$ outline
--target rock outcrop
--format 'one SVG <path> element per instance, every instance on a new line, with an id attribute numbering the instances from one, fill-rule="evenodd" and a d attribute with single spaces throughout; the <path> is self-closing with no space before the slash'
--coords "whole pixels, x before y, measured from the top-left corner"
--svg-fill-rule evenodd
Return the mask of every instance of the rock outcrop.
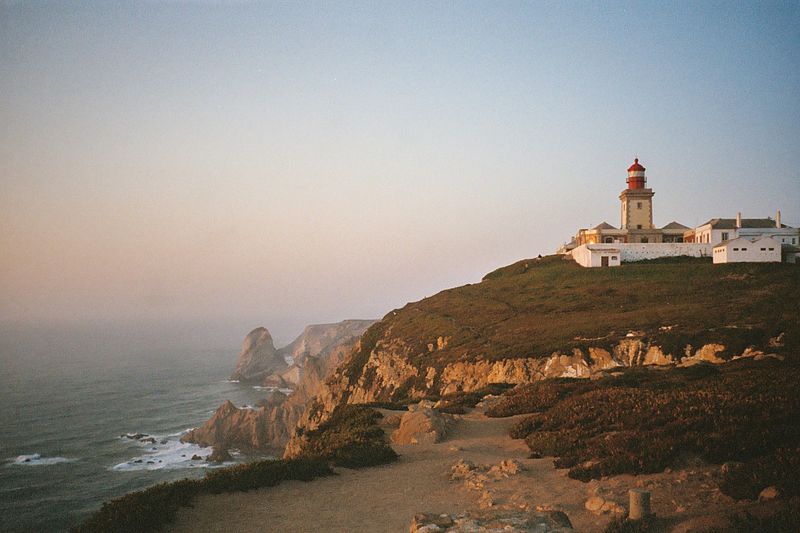
<path id="1" fill-rule="evenodd" d="M 245 451 L 257 451 L 276 453 L 280 453 L 280 446 L 275 446 L 288 439 L 291 426 L 288 422 L 289 411 L 283 408 L 286 399 L 285 395 L 278 393 L 256 408 L 237 408 L 230 400 L 223 403 L 209 420 L 202 426 L 191 431 L 181 437 L 181 442 L 191 442 L 204 446 L 213 446 L 220 449 L 234 448 Z"/>
<path id="2" fill-rule="evenodd" d="M 251 370 L 255 368 L 269 369 L 277 353 L 284 367 L 260 375 L 260 384 L 279 388 L 295 388 L 288 397 L 280 392 L 273 391 L 253 409 L 239 408 L 229 401 L 225 402 L 206 423 L 183 436 L 181 441 L 197 443 L 202 446 L 211 446 L 269 453 L 280 455 L 289 439 L 309 400 L 318 394 L 324 381 L 353 348 L 361 331 L 374 321 L 348 320 L 338 324 L 311 326 L 293 343 L 298 350 L 303 346 L 302 367 L 296 363 L 287 367 L 282 354 L 290 347 L 276 351 L 266 329 L 260 328 L 250 333 L 245 341 L 237 368 L 237 374 L 242 366 Z M 266 359 L 266 363 L 258 362 L 261 355 Z"/>
<path id="3" fill-rule="evenodd" d="M 279 350 L 282 355 L 291 359 L 298 368 L 302 368 L 307 357 L 314 357 L 326 359 L 329 353 L 348 340 L 360 337 L 367 328 L 375 322 L 375 320 L 361 320 L 349 319 L 337 323 L 308 325 L 304 330 L 293 342 Z"/>
<path id="4" fill-rule="evenodd" d="M 410 533 L 452 533 L 505 532 L 565 533 L 574 531 L 571 522 L 565 513 L 557 511 L 491 510 L 490 511 L 474 512 L 456 515 L 425 513 L 420 513 L 415 516 L 410 527 Z"/>
<path id="5" fill-rule="evenodd" d="M 272 337 L 267 329 L 262 326 L 253 330 L 246 336 L 242 345 L 235 370 L 231 376 L 231 380 L 238 380 L 242 382 L 259 383 L 271 374 L 285 370 L 288 366 L 283 357 L 274 346 Z"/>
<path id="6" fill-rule="evenodd" d="M 432 408 L 432 402 L 420 402 L 420 404 L 409 406 L 408 411 L 401 417 L 398 429 L 391 434 L 391 441 L 396 444 L 431 444 L 441 442 L 447 435 L 449 426 L 453 423 L 452 416 L 440 412 Z"/>
<path id="7" fill-rule="evenodd" d="M 726 347 L 717 343 L 704 344 L 696 348 L 689 345 L 682 348 L 680 357 L 666 352 L 661 346 L 648 342 L 641 332 L 622 339 L 609 349 L 604 347 L 589 347 L 585 350 L 573 349 L 571 353 L 556 352 L 546 357 L 531 357 L 511 358 L 492 361 L 481 356 L 449 363 L 443 366 L 417 366 L 413 361 L 411 347 L 402 340 L 388 336 L 377 341 L 367 355 L 361 339 L 344 365 L 336 370 L 326 382 L 320 386 L 318 395 L 312 400 L 298 422 L 298 427 L 314 430 L 341 403 L 360 403 L 383 402 L 406 398 L 421 398 L 478 390 L 492 383 L 527 384 L 541 379 L 562 377 L 589 378 L 604 375 L 609 371 L 619 367 L 642 366 L 664 367 L 669 365 L 718 364 L 727 361 L 716 355 Z M 286 448 L 285 457 L 295 457 L 301 448 L 302 434 L 293 435 Z M 353 362 L 365 356 L 363 366 L 357 368 Z M 742 356 L 752 357 L 752 350 Z"/>

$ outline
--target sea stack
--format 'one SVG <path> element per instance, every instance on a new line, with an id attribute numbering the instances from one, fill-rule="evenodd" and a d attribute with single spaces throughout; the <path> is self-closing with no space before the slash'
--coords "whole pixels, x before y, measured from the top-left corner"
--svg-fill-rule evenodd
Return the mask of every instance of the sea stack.
<path id="1" fill-rule="evenodd" d="M 245 338 L 239 356 L 236 368 L 230 379 L 246 382 L 261 382 L 267 375 L 284 370 L 288 367 L 283 357 L 275 348 L 272 337 L 268 330 L 263 327 L 258 327 L 250 332 Z"/>

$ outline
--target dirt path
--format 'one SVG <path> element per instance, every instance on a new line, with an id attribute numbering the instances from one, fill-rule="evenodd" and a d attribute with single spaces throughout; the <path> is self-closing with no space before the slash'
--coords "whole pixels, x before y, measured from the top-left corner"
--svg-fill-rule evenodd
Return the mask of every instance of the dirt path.
<path id="1" fill-rule="evenodd" d="M 414 514 L 423 512 L 456 514 L 480 508 L 482 495 L 488 491 L 496 508 L 556 509 L 566 512 L 577 532 L 601 532 L 612 518 L 610 514 L 596 515 L 586 510 L 585 503 L 590 492 L 601 485 L 604 498 L 624 504 L 628 488 L 645 487 L 653 492 L 653 510 L 661 517 L 674 517 L 670 531 L 691 531 L 699 525 L 709 526 L 705 519 L 713 509 L 728 512 L 737 506 L 733 501 L 720 494 L 712 479 L 717 467 L 706 467 L 646 476 L 619 476 L 587 484 L 568 478 L 565 470 L 554 470 L 552 459 L 527 459 L 528 450 L 523 441 L 509 438 L 506 431 L 519 417 L 491 419 L 476 411 L 458 418 L 446 440 L 440 444 L 393 446 L 401 457 L 393 464 L 359 470 L 337 469 L 337 475 L 308 482 L 290 481 L 274 487 L 249 492 L 198 497 L 193 508 L 181 509 L 171 532 L 256 531 L 302 532 L 407 532 Z M 487 481 L 481 489 L 470 488 L 461 480 L 451 480 L 451 466 L 460 459 L 489 467 L 507 459 L 519 461 L 524 468 L 519 474 Z"/>
<path id="2" fill-rule="evenodd" d="M 552 505 L 565 511 L 580 530 L 596 527 L 595 518 L 583 509 L 586 491 L 585 484 L 570 479 L 552 468 L 552 460 L 528 460 L 525 442 L 509 439 L 507 429 L 517 418 L 490 419 L 477 412 L 458 418 L 447 441 L 438 444 L 394 446 L 400 457 L 394 464 L 359 470 L 337 469 L 337 475 L 308 482 L 293 481 L 257 491 L 199 497 L 194 508 L 180 510 L 173 532 L 223 531 L 342 532 L 406 532 L 415 513 L 421 512 L 456 513 L 478 508 L 481 492 L 467 489 L 463 483 L 450 480 L 451 466 L 461 458 L 477 464 L 494 465 L 505 459 L 517 459 L 527 468 L 518 475 L 499 481 L 491 487 L 497 494 L 496 505 L 509 505 L 508 495 L 514 494 L 514 505 L 522 505 L 519 494 L 524 493 L 539 505 Z"/>

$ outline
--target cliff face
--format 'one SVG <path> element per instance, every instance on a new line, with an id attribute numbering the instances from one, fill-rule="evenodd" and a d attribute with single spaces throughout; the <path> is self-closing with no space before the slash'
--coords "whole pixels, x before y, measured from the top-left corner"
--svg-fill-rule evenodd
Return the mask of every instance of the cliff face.
<path id="1" fill-rule="evenodd" d="M 221 449 L 235 448 L 246 451 L 255 450 L 274 453 L 279 453 L 281 448 L 280 443 L 288 440 L 290 428 L 294 426 L 289 421 L 290 410 L 284 408 L 286 396 L 277 392 L 275 397 L 270 399 L 257 408 L 238 408 L 230 401 L 224 402 L 204 425 L 189 432 L 181 438 L 181 442 L 191 442 L 204 446 L 215 446 Z"/>
<path id="2" fill-rule="evenodd" d="M 360 337 L 369 326 L 376 322 L 375 320 L 345 320 L 338 323 L 309 325 L 304 330 L 293 342 L 280 350 L 281 355 L 290 357 L 296 366 L 302 368 L 305 360 L 308 356 L 326 359 L 329 352 L 335 349 L 348 339 Z"/>
<path id="3" fill-rule="evenodd" d="M 206 423 L 183 436 L 181 441 L 222 448 L 236 448 L 246 451 L 256 451 L 280 454 L 291 435 L 309 400 L 320 391 L 322 383 L 353 349 L 361 332 L 375 321 L 359 320 L 349 320 L 341 323 L 310 326 L 290 346 L 278 351 L 268 349 L 273 345 L 264 328 L 256 329 L 246 338 L 242 353 L 249 357 L 245 361 L 245 369 L 261 368 L 268 369 L 269 365 L 254 360 L 258 354 L 267 357 L 267 364 L 278 355 L 283 363 L 283 354 L 291 347 L 299 351 L 301 364 L 296 364 L 266 373 L 243 373 L 247 375 L 261 376 L 259 380 L 262 384 L 283 387 L 297 387 L 289 396 L 274 391 L 255 409 L 237 407 L 229 401 L 225 402 Z M 240 356 L 237 374 L 244 359 Z"/>
<path id="4" fill-rule="evenodd" d="M 319 426 L 338 404 L 405 401 L 479 389 L 490 383 L 527 383 L 549 377 L 590 377 L 617 367 L 647 365 L 689 365 L 701 362 L 721 363 L 735 358 L 785 352 L 785 345 L 800 346 L 800 313 L 796 313 L 800 292 L 796 271 L 783 265 L 738 265 L 725 271 L 706 263 L 627 265 L 618 269 L 583 269 L 553 257 L 517 263 L 487 276 L 481 283 L 448 290 L 391 312 L 367 331 L 342 366 L 334 372 L 300 418 L 297 426 L 308 430 Z M 293 457 L 299 449 L 303 431 L 299 431 L 286 447 L 286 457 Z"/>
<path id="5" fill-rule="evenodd" d="M 286 369 L 288 365 L 275 347 L 269 331 L 263 327 L 259 327 L 250 332 L 245 338 L 239 355 L 236 367 L 231 379 L 243 382 L 260 382 L 270 374 L 278 373 Z"/>
<path id="6" fill-rule="evenodd" d="M 262 327 L 256 328 L 246 336 L 242 346 L 235 370 L 230 378 L 245 383 L 255 383 L 268 386 L 293 388 L 299 384 L 305 359 L 312 356 L 326 361 L 331 352 L 336 350 L 340 345 L 360 336 L 376 320 L 346 320 L 338 323 L 310 325 L 290 344 L 280 349 L 276 349 L 269 331 Z M 287 358 L 294 363 L 290 365 L 285 362 Z"/>

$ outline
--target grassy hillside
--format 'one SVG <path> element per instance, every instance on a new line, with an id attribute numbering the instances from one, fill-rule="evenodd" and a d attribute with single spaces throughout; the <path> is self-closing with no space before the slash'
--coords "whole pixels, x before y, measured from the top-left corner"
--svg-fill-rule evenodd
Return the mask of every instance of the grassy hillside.
<path id="1" fill-rule="evenodd" d="M 568 352 L 573 348 L 613 346 L 631 330 L 645 331 L 647 339 L 660 345 L 669 353 L 680 355 L 687 344 L 696 346 L 712 342 L 726 344 L 725 356 L 736 355 L 750 345 L 765 346 L 769 338 L 781 332 L 787 332 L 786 349 L 797 350 L 800 327 L 800 267 L 786 264 L 742 264 L 714 265 L 706 260 L 681 259 L 676 261 L 630 264 L 608 269 L 587 269 L 559 256 L 521 261 L 488 274 L 481 283 L 450 289 L 390 313 L 367 331 L 362 339 L 362 350 L 350 362 L 350 372 L 357 374 L 373 347 L 382 339 L 384 344 L 399 339 L 408 349 L 408 358 L 417 366 L 441 366 L 450 361 L 548 356 L 555 351 Z M 447 340 L 446 348 L 430 350 L 429 345 L 436 347 L 439 336 Z"/>

